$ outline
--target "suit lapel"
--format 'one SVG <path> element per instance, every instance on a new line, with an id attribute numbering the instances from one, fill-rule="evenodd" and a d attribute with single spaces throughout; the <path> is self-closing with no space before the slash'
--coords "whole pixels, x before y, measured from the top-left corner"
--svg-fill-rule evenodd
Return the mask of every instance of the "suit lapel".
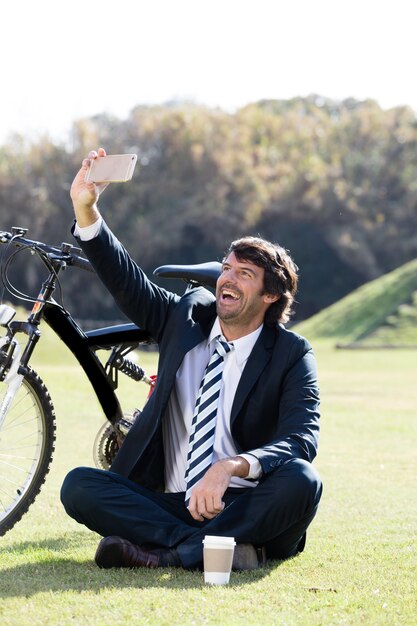
<path id="1" fill-rule="evenodd" d="M 233 423 L 242 407 L 242 406 L 253 387 L 258 380 L 271 358 L 276 335 L 276 330 L 265 326 L 254 346 L 245 366 L 239 383 L 236 392 L 231 413 L 231 425 Z"/>
<path id="2" fill-rule="evenodd" d="M 215 302 L 205 311 L 203 310 L 204 315 L 200 315 L 200 320 L 196 323 L 191 317 L 187 321 L 187 328 L 185 332 L 177 334 L 176 341 L 170 341 L 170 349 L 165 358 L 166 367 L 164 376 L 160 378 L 164 380 L 165 386 L 163 395 L 164 399 L 164 403 L 168 402 L 175 380 L 176 374 L 186 354 L 201 342 L 208 338 L 215 318 Z"/>

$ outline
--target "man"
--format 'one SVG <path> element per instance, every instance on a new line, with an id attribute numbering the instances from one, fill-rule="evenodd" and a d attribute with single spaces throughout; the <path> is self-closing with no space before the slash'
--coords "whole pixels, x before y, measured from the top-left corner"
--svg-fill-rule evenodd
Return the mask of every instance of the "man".
<path id="1" fill-rule="evenodd" d="M 249 569 L 258 565 L 258 557 L 286 559 L 304 549 L 306 530 L 316 513 L 321 494 L 321 481 L 311 462 L 315 458 L 318 436 L 319 405 L 315 361 L 308 341 L 284 328 L 281 322 L 287 321 L 297 286 L 297 269 L 285 250 L 259 238 L 247 237 L 232 243 L 224 259 L 215 297 L 204 288 L 193 289 L 181 297 L 152 284 L 108 229 L 98 212 L 97 203 L 102 187 L 83 181 L 91 159 L 106 155 L 103 149 L 88 154 L 70 189 L 76 217 L 75 231 L 88 258 L 124 313 L 135 323 L 148 330 L 160 346 L 157 387 L 128 435 L 109 472 L 90 468 L 76 468 L 65 478 L 60 497 L 69 515 L 104 537 L 98 547 L 95 559 L 99 567 L 140 567 L 179 566 L 189 569 L 202 568 L 203 540 L 205 534 L 231 536 L 237 541 L 234 569 Z M 203 377 L 204 387 L 198 390 Z"/>

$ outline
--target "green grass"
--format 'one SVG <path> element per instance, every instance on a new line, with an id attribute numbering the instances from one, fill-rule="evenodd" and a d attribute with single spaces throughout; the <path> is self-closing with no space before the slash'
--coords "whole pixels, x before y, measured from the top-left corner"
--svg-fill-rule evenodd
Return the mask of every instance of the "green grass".
<path id="1" fill-rule="evenodd" d="M 296 330 L 310 338 L 331 338 L 345 344 L 355 342 L 370 346 L 391 345 L 417 345 L 417 259 L 416 259 L 385 275 L 360 287 L 344 298 L 304 322 L 297 325 Z"/>
<path id="2" fill-rule="evenodd" d="M 232 573 L 230 585 L 222 589 L 204 586 L 201 573 L 170 569 L 146 571 L 99 570 L 92 561 L 99 537 L 67 517 L 59 502 L 59 489 L 65 474 L 76 465 L 92 463 L 91 450 L 95 434 L 102 422 L 99 409 L 86 381 L 71 358 L 63 357 L 54 340 L 47 336 L 38 356 L 36 368 L 49 388 L 57 410 L 58 435 L 55 459 L 44 489 L 29 512 L 17 526 L 0 540 L 0 618 L 2 625 L 78 624 L 117 625 L 135 624 L 170 625 L 213 624 L 228 625 L 241 624 L 332 625 L 416 625 L 417 608 L 416 555 L 416 509 L 417 387 L 415 383 L 417 353 L 410 351 L 337 351 L 327 342 L 316 342 L 323 402 L 322 436 L 317 465 L 324 482 L 324 494 L 319 512 L 308 534 L 306 552 L 285 562 L 271 562 L 267 567 L 253 572 Z M 127 408 L 137 405 L 137 389 L 147 390 L 141 385 L 128 385 L 122 392 L 129 398 Z M 145 353 L 149 373 L 153 368 L 155 355 Z"/>

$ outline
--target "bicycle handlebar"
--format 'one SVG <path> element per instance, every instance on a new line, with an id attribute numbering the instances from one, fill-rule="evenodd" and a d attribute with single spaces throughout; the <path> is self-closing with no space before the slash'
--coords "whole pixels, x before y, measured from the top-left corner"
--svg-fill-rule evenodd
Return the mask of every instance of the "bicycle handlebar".
<path id="1" fill-rule="evenodd" d="M 84 258 L 74 254 L 70 255 L 70 259 L 66 261 L 68 265 L 70 265 L 92 273 L 96 273 L 92 266 L 88 260 Z"/>
<path id="2" fill-rule="evenodd" d="M 72 251 L 79 251 L 80 249 L 68 243 L 62 243 L 60 247 L 51 246 L 45 243 L 28 239 L 23 236 L 27 231 L 27 229 L 19 228 L 13 228 L 13 233 L 5 231 L 0 231 L 0 243 L 11 243 L 18 247 L 25 247 L 37 251 L 41 251 L 47 255 L 51 260 L 61 260 L 70 266 L 74 266 L 89 272 L 94 273 L 95 271 L 88 260 L 80 256 Z"/>

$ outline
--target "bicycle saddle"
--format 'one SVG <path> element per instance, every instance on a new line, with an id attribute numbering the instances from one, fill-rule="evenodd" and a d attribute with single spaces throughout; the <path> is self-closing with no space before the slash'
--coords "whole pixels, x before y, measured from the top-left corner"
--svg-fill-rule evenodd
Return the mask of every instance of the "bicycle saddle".
<path id="1" fill-rule="evenodd" d="M 201 264 L 189 265 L 164 265 L 159 267 L 154 270 L 154 275 L 166 278 L 177 278 L 182 279 L 190 283 L 193 283 L 215 287 L 218 278 L 221 272 L 221 262 L 206 262 Z"/>

